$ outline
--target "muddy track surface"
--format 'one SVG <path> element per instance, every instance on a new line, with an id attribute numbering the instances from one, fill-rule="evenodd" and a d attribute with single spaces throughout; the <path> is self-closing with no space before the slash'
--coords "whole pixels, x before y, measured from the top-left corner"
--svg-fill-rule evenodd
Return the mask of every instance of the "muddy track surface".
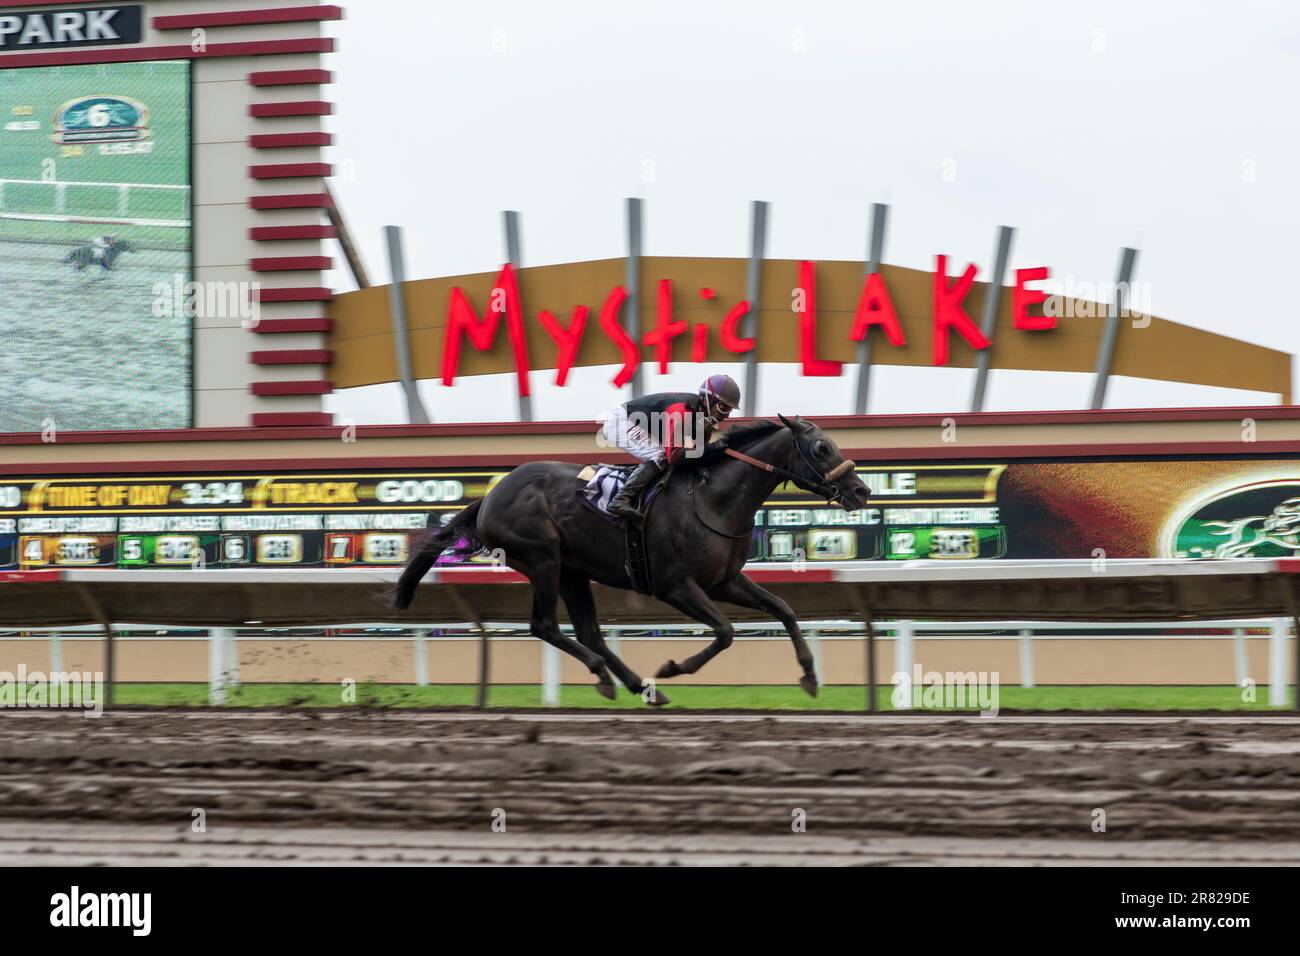
<path id="1" fill-rule="evenodd" d="M 204 712 L 115 711 L 98 719 L 49 712 L 5 714 L 0 723 L 0 817 L 11 851 L 22 855 L 20 824 L 104 826 L 99 842 L 112 844 L 112 827 L 135 826 L 144 834 L 188 833 L 194 809 L 203 809 L 210 834 L 244 827 L 294 846 L 293 831 L 313 835 L 297 842 L 319 848 L 322 833 L 409 833 L 419 861 L 437 861 L 427 835 L 486 836 L 503 810 L 509 835 L 517 842 L 583 834 L 595 845 L 655 854 L 654 838 L 689 838 L 715 855 L 726 852 L 727 838 L 785 839 L 801 815 L 809 836 L 850 841 L 900 839 L 982 847 L 977 856 L 1029 840 L 1080 847 L 1066 856 L 1134 853 L 1159 858 L 1158 841 L 1223 846 L 1227 858 L 1300 862 L 1300 721 L 1278 718 L 934 718 L 826 716 L 514 714 L 489 716 L 420 712 Z M 1105 811 L 1105 834 L 1092 831 L 1099 810 Z M 766 845 L 753 852 L 767 863 Z"/>

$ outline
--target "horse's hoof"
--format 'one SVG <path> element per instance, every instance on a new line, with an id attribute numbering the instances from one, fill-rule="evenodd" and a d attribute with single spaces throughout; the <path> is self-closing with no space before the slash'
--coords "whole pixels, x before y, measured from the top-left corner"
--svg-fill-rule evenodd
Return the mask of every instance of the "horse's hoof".
<path id="1" fill-rule="evenodd" d="M 669 660 L 660 668 L 656 675 L 656 679 L 665 679 L 680 675 L 682 671 L 677 663 L 673 660 Z"/>
<path id="2" fill-rule="evenodd" d="M 655 687 L 649 697 L 643 694 L 642 698 L 645 703 L 652 707 L 660 707 L 670 703 L 670 699 Z"/>
<path id="3" fill-rule="evenodd" d="M 600 682 L 595 685 L 596 691 L 602 696 L 610 700 L 616 699 L 616 686 L 611 682 Z"/>
<path id="4" fill-rule="evenodd" d="M 817 698 L 819 685 L 815 676 L 805 676 L 799 680 L 799 685 L 810 697 Z"/>

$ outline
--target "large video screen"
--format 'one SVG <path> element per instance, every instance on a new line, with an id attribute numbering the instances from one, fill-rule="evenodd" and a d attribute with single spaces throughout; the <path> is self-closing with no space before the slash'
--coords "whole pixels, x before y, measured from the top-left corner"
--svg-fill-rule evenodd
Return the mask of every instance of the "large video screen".
<path id="1" fill-rule="evenodd" d="M 749 554 L 751 561 L 1079 559 L 1160 557 L 1193 559 L 1300 556 L 1300 460 L 1219 456 L 1215 458 L 945 463 L 875 463 L 857 468 L 874 493 L 867 508 L 847 513 L 785 485 L 757 513 Z M 0 479 L 0 569 L 36 569 L 61 566 L 141 568 L 166 567 L 352 567 L 400 565 L 407 560 L 427 522 L 436 527 L 491 490 L 507 469 L 448 468 L 430 471 L 225 473 Z"/>
<path id="2" fill-rule="evenodd" d="M 190 66 L 188 60 L 0 70 L 0 432 L 177 428 L 191 425 L 191 319 L 178 307 L 192 272 Z"/>

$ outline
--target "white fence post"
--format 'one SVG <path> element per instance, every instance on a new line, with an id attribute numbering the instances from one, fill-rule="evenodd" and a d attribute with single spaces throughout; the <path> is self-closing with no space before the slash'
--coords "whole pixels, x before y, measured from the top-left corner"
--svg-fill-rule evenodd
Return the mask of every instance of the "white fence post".
<path id="1" fill-rule="evenodd" d="M 904 707 L 894 709 L 909 709 L 917 704 L 920 688 L 911 684 L 914 656 L 913 640 L 914 636 L 914 622 L 910 620 L 899 620 L 894 622 L 895 648 L 895 674 L 901 673 L 906 676 L 911 693 Z"/>
<path id="2" fill-rule="evenodd" d="M 813 658 L 815 671 L 820 684 L 824 684 L 825 680 L 825 674 L 823 666 L 822 646 L 820 629 L 813 629 L 807 635 L 808 641 Z"/>
<path id="3" fill-rule="evenodd" d="M 238 689 L 241 685 L 237 630 L 229 627 L 225 632 L 225 638 L 222 643 L 225 662 L 225 683 L 228 688 Z"/>
<path id="4" fill-rule="evenodd" d="M 428 685 L 428 660 L 427 649 L 428 631 L 424 629 L 414 629 L 413 634 L 413 641 L 415 676 L 415 685 L 423 687 Z"/>
<path id="5" fill-rule="evenodd" d="M 1019 639 L 1021 688 L 1035 688 L 1035 675 L 1033 633 L 1033 629 L 1021 629 Z"/>
<path id="6" fill-rule="evenodd" d="M 56 631 L 50 633 L 49 638 L 50 674 L 62 673 L 64 669 L 63 665 L 62 640 L 60 633 Z"/>
<path id="7" fill-rule="evenodd" d="M 545 642 L 540 642 L 542 649 L 542 701 L 544 706 L 553 707 L 560 705 L 560 682 L 561 660 L 559 648 Z"/>
<path id="8" fill-rule="evenodd" d="M 615 656 L 621 656 L 621 631 L 615 629 L 606 639 L 606 644 Z M 612 675 L 616 686 L 620 687 L 624 686 L 621 681 L 617 676 Z M 604 631 L 601 635 L 604 636 Z"/>
<path id="9" fill-rule="evenodd" d="M 1246 639 L 1245 641 L 1245 629 L 1239 627 L 1233 629 L 1234 639 L 1234 656 L 1236 681 L 1235 685 L 1239 691 L 1250 677 Z"/>
<path id="10" fill-rule="evenodd" d="M 212 628 L 208 630 L 209 640 L 209 704 L 213 706 L 219 706 L 226 704 L 226 691 L 225 680 L 226 674 L 223 647 L 226 628 Z"/>
<path id="11" fill-rule="evenodd" d="M 1284 706 L 1288 703 L 1287 696 L 1286 650 L 1290 621 L 1286 618 L 1276 618 L 1271 620 L 1270 635 L 1269 676 L 1269 706 Z"/>

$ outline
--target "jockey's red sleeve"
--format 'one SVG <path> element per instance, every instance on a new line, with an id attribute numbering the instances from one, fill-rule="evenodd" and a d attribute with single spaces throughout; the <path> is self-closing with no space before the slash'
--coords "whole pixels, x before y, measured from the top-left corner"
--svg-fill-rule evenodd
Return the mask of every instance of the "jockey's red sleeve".
<path id="1" fill-rule="evenodd" d="M 685 451 L 684 442 L 687 431 L 688 417 L 691 413 L 689 408 L 683 403 L 679 402 L 671 405 L 665 410 L 665 450 L 669 462 L 674 464 L 678 462 Z"/>

